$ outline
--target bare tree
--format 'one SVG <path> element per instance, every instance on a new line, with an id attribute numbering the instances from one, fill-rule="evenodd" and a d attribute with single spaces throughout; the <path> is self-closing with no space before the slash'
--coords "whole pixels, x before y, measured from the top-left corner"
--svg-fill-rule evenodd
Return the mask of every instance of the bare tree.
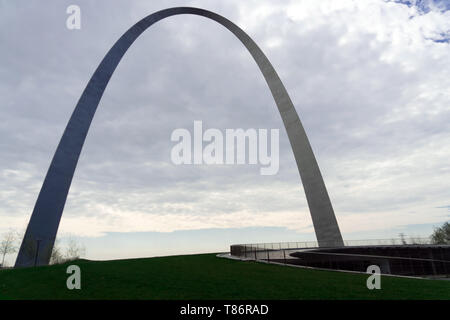
<path id="1" fill-rule="evenodd" d="M 56 239 L 52 251 L 50 260 L 50 264 L 59 264 L 78 259 L 85 254 L 85 249 L 83 245 L 78 244 L 76 240 L 71 237 L 67 242 L 66 248 L 61 247 L 59 239 Z"/>
<path id="2" fill-rule="evenodd" d="M 24 229 L 16 232 L 16 239 L 18 243 L 18 244 L 17 248 L 22 248 L 20 249 L 24 250 L 24 254 L 30 259 L 34 259 L 35 258 L 37 249 L 38 249 L 36 241 L 32 240 L 33 239 L 32 235 L 26 238 L 25 239 L 26 229 L 25 227 Z"/>
<path id="3" fill-rule="evenodd" d="M 407 243 L 406 239 L 405 238 L 405 234 L 403 233 L 399 233 L 399 237 L 402 244 L 402 245 L 406 245 Z"/>
<path id="4" fill-rule="evenodd" d="M 62 250 L 60 246 L 60 241 L 57 239 L 56 239 L 53 247 L 50 259 L 50 264 L 60 264 L 65 262 L 65 259 L 63 255 Z"/>
<path id="5" fill-rule="evenodd" d="M 412 244 L 425 244 L 429 243 L 429 239 L 428 241 L 427 238 L 423 238 L 416 236 L 410 236 L 409 239 L 409 243 Z"/>
<path id="6" fill-rule="evenodd" d="M 0 243 L 0 254 L 2 254 L 2 261 L 1 266 L 4 266 L 5 256 L 8 254 L 15 253 L 17 249 L 16 245 L 15 247 L 16 233 L 12 230 L 9 231 L 3 235 L 2 240 Z"/>
<path id="7" fill-rule="evenodd" d="M 62 246 L 60 239 L 55 239 L 54 245 L 51 254 L 49 264 L 61 264 L 70 261 L 75 260 L 79 258 L 85 254 L 86 250 L 84 246 L 79 244 L 75 239 L 69 238 L 66 246 Z M 28 256 L 35 256 L 37 248 L 35 242 L 24 239 L 22 245 L 27 252 Z M 24 236 L 25 232 L 16 232 L 14 238 L 21 242 Z M 2 252 L 0 249 L 0 253 Z"/>
<path id="8" fill-rule="evenodd" d="M 68 243 L 66 248 L 65 257 L 66 261 L 69 261 L 78 259 L 83 255 L 84 255 L 86 250 L 84 246 L 78 244 L 75 239 L 72 238 L 68 240 Z"/>

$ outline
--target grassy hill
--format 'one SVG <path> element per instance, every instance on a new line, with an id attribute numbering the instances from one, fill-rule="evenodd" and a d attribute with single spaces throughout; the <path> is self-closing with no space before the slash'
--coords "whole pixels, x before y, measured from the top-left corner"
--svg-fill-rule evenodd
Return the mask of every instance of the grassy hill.
<path id="1" fill-rule="evenodd" d="M 367 275 L 305 269 L 251 262 L 234 261 L 217 257 L 213 254 L 201 254 L 140 259 L 105 261 L 94 261 L 80 260 L 72 262 L 81 268 L 81 290 L 67 290 L 66 285 L 66 269 L 69 264 L 33 268 L 0 270 L 0 299 L 450 299 L 450 281 L 442 280 L 426 280 L 391 277 L 382 277 L 380 290 L 368 290 L 366 286 Z"/>

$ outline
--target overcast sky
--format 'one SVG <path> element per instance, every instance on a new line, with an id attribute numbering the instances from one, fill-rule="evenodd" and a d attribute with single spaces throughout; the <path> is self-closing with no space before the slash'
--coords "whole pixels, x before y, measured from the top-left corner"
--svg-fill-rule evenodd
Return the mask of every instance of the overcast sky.
<path id="1" fill-rule="evenodd" d="M 386 238 L 397 237 L 399 232 L 416 236 L 426 236 L 450 217 L 450 7 L 449 1 L 320 0 L 296 1 L 24 1 L 0 0 L 0 234 L 11 228 L 21 230 L 25 228 L 52 157 L 67 122 L 83 90 L 100 61 L 117 39 L 138 20 L 158 10 L 179 5 L 201 7 L 218 13 L 233 21 L 248 33 L 267 55 L 287 89 L 307 132 L 328 189 L 344 239 Z M 168 18 L 151 27 L 137 40 L 123 58 L 106 89 L 86 140 L 71 187 L 58 233 L 61 238 L 76 237 L 86 246 L 88 258 L 101 259 L 226 250 L 231 243 L 315 240 L 311 219 L 295 162 L 279 113 L 262 75 L 250 55 L 233 35 L 217 23 L 198 16 L 183 15 Z M 256 165 L 175 166 L 170 159 L 172 131 L 180 127 L 193 131 L 193 120 L 202 120 L 204 128 L 263 128 L 280 130 L 280 168 L 277 175 L 261 176 Z M 81 7 L 81 30 L 66 29 L 66 9 L 71 3 Z"/>

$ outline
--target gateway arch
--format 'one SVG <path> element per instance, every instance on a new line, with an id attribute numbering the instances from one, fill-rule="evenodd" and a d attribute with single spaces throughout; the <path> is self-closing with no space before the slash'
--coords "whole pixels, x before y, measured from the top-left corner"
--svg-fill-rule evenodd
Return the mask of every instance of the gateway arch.
<path id="1" fill-rule="evenodd" d="M 214 20 L 232 32 L 242 43 L 252 56 L 262 73 L 271 91 L 286 129 L 302 181 L 319 246 L 344 246 L 343 241 L 335 215 L 319 168 L 304 129 L 290 98 L 284 86 L 270 62 L 254 41 L 239 27 L 227 19 L 215 13 L 203 9 L 188 7 L 176 7 L 162 10 L 149 15 L 138 22 L 125 32 L 108 52 L 98 66 L 83 92 L 67 125 L 54 155 L 42 186 L 28 225 L 16 260 L 15 267 L 23 267 L 37 265 L 48 265 L 66 200 L 77 163 L 87 134 L 98 105 L 105 89 L 113 73 L 123 56 L 136 39 L 148 28 L 155 23 L 167 17 L 183 14 L 191 14 L 205 17 Z"/>

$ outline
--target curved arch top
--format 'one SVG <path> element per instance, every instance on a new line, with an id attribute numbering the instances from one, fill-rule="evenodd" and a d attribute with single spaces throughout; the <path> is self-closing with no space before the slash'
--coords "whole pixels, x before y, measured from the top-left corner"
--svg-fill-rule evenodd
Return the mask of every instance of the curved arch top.
<path id="1" fill-rule="evenodd" d="M 343 241 L 331 203 L 319 168 L 304 129 L 290 98 L 284 86 L 270 62 L 254 41 L 239 27 L 227 19 L 213 12 L 199 8 L 185 7 L 176 7 L 162 10 L 149 15 L 138 22 L 122 35 L 105 56 L 89 81 L 79 100 L 63 134 L 53 158 L 38 197 L 19 251 L 15 266 L 19 267 L 48 264 L 67 196 L 80 154 L 88 131 L 98 105 L 105 89 L 113 73 L 123 56 L 136 39 L 148 28 L 155 23 L 167 17 L 182 14 L 191 14 L 205 17 L 214 20 L 229 30 L 238 38 L 251 54 L 262 73 L 272 93 L 287 132 L 304 188 L 319 246 L 343 246 Z"/>

